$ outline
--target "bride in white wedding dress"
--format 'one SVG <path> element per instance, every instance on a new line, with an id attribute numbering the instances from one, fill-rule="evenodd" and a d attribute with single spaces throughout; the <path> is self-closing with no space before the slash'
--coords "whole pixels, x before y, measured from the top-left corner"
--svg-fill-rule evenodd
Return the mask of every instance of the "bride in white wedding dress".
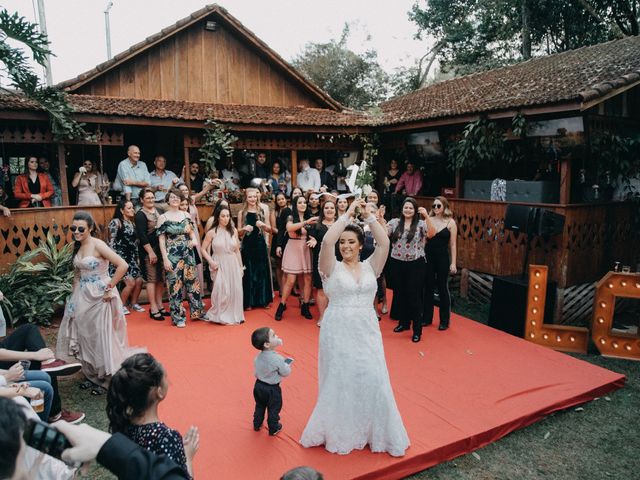
<path id="1" fill-rule="evenodd" d="M 381 334 L 376 313 L 373 306 L 373 300 L 377 287 L 376 279 L 381 272 L 387 259 L 389 240 L 384 228 L 375 220 L 375 205 L 366 205 L 363 200 L 355 200 L 344 215 L 330 227 L 323 240 L 319 260 L 319 269 L 323 279 L 324 291 L 329 299 L 329 305 L 323 317 L 319 341 L 319 391 L 316 405 L 299 442 L 305 447 L 323 445 L 331 453 L 346 454 L 369 445 L 371 452 L 387 452 L 393 456 L 403 456 L 410 443 L 394 398 L 385 359 Z M 375 252 L 364 263 L 358 260 L 363 244 L 363 232 L 359 227 L 350 223 L 357 207 L 361 207 L 364 222 L 369 225 L 377 245 Z M 335 261 L 335 244 L 338 240 L 343 262 Z"/>

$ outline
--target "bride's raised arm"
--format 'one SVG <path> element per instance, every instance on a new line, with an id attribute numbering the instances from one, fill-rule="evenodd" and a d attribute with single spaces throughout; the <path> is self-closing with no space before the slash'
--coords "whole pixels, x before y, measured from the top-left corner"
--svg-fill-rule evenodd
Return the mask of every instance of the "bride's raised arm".
<path id="1" fill-rule="evenodd" d="M 343 231 L 355 214 L 355 209 L 359 206 L 365 206 L 364 200 L 354 200 L 349 207 L 346 213 L 340 216 L 336 222 L 329 228 L 323 239 L 319 255 L 318 265 L 318 269 L 322 278 L 328 278 L 332 272 L 336 262 L 335 249 L 335 245 L 338 241 Z"/>
<path id="2" fill-rule="evenodd" d="M 372 203 L 368 203 L 362 215 L 363 221 L 368 225 L 376 243 L 377 244 L 373 254 L 368 259 L 368 260 L 375 273 L 376 277 L 380 275 L 383 270 L 388 257 L 388 255 L 390 244 L 389 236 L 387 235 L 386 228 L 380 224 L 376 216 L 377 207 Z"/>

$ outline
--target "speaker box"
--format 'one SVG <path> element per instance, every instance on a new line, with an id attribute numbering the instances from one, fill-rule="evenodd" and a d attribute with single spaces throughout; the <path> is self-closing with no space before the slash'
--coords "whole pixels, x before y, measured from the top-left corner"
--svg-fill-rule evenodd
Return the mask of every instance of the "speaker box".
<path id="1" fill-rule="evenodd" d="M 519 276 L 494 277 L 488 325 L 515 336 L 523 338 L 525 330 L 528 278 Z M 555 309 L 557 282 L 548 282 L 544 318 L 545 323 L 553 323 L 553 314 Z"/>
<path id="2" fill-rule="evenodd" d="M 546 236 L 551 236 L 560 234 L 564 231 L 565 216 L 549 210 L 543 209 L 539 209 L 537 221 L 537 235 Z"/>
<path id="3" fill-rule="evenodd" d="M 518 205 L 508 204 L 505 215 L 504 224 L 505 229 L 519 232 L 527 234 L 533 234 L 535 229 L 535 224 L 537 209 L 534 207 L 523 205 Z"/>

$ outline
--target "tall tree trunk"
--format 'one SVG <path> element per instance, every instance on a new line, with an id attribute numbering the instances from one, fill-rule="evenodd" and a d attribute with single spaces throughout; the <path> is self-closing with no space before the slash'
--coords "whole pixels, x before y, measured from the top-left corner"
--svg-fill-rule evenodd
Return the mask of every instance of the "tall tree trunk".
<path id="1" fill-rule="evenodd" d="M 531 58 L 531 37 L 530 18 L 531 14 L 530 9 L 529 0 L 522 0 L 521 8 L 522 24 L 522 55 L 525 60 Z"/>

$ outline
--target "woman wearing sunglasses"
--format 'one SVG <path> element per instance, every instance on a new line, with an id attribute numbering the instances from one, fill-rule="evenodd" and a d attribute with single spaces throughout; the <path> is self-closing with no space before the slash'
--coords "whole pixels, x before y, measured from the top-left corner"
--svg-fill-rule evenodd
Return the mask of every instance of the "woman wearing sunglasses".
<path id="1" fill-rule="evenodd" d="M 89 212 L 77 211 L 74 216 L 70 228 L 74 241 L 74 249 L 73 262 L 76 274 L 71 296 L 66 305 L 65 312 L 59 331 L 56 352 L 65 356 L 67 361 L 76 359 L 81 362 L 83 372 L 88 380 L 80 385 L 82 389 L 91 389 L 91 394 L 98 395 L 105 393 L 112 375 L 119 369 L 122 361 L 131 355 L 144 350 L 129 348 L 127 336 L 127 327 L 122 304 L 116 285 L 121 281 L 128 269 L 128 264 L 103 241 L 92 236 L 95 229 L 95 222 Z M 109 263 L 117 267 L 111 278 L 109 274 Z"/>
<path id="2" fill-rule="evenodd" d="M 444 196 L 437 196 L 434 201 L 430 213 L 431 220 L 436 230 L 436 234 L 428 240 L 425 249 L 427 264 L 425 282 L 423 325 L 431 325 L 433 321 L 434 307 L 434 292 L 436 285 L 439 293 L 439 330 L 445 330 L 449 328 L 450 320 L 451 301 L 448 285 L 448 274 L 456 274 L 456 248 L 457 226 L 447 200 Z"/>

